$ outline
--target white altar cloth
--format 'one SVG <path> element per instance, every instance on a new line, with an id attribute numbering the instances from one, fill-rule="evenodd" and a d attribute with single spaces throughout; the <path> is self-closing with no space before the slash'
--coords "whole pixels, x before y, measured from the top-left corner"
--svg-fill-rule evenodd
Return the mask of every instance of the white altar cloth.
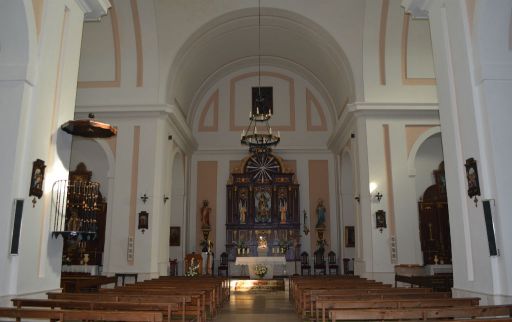
<path id="1" fill-rule="evenodd" d="M 235 265 L 248 265 L 249 274 L 251 279 L 255 279 L 259 278 L 254 271 L 256 264 L 262 264 L 268 267 L 268 271 L 264 278 L 265 279 L 273 279 L 273 269 L 275 265 L 286 265 L 286 260 L 284 256 L 260 256 L 258 257 L 236 257 Z"/>

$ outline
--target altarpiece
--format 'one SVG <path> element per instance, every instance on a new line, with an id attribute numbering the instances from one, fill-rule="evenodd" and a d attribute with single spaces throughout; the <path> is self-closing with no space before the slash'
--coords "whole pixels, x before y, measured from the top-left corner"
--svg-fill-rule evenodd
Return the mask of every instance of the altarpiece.
<path id="1" fill-rule="evenodd" d="M 296 181 L 295 174 L 284 166 L 283 160 L 268 150 L 260 150 L 253 153 L 241 161 L 240 167 L 233 170 L 227 185 L 226 247 L 229 256 L 229 260 L 234 261 L 237 256 L 285 256 L 288 261 L 298 260 L 298 254 L 300 254 L 300 232 L 299 185 Z"/>

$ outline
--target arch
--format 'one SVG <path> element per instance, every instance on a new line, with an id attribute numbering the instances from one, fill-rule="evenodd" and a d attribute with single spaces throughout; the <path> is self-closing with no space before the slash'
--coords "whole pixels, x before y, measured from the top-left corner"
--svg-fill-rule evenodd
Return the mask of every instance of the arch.
<path id="1" fill-rule="evenodd" d="M 420 135 L 413 145 L 409 154 L 407 163 L 408 173 L 409 177 L 414 177 L 416 174 L 415 162 L 418 151 L 423 143 L 430 137 L 438 133 L 441 133 L 441 129 L 440 126 L 435 126 L 426 131 Z"/>
<path id="2" fill-rule="evenodd" d="M 166 87 L 168 103 L 179 105 L 183 112 L 187 117 L 188 122 L 192 122 L 193 101 L 206 82 L 211 83 L 218 80 L 224 75 L 221 71 L 225 69 L 232 71 L 235 66 L 239 69 L 245 67 L 256 66 L 258 61 L 256 54 L 259 52 L 254 43 L 248 35 L 257 34 L 257 8 L 246 8 L 229 12 L 212 19 L 196 30 L 183 44 L 169 67 Z M 333 36 L 317 23 L 304 16 L 287 10 L 264 7 L 262 11 L 261 22 L 262 40 L 261 55 L 265 60 L 264 64 L 271 62 L 273 66 L 288 69 L 294 64 L 309 72 L 308 79 L 312 83 L 318 82 L 327 89 L 326 102 L 332 102 L 337 109 L 341 108 L 347 97 L 355 98 L 354 77 L 348 60 L 343 50 Z M 248 40 L 247 47 L 239 43 Z M 210 56 L 212 52 L 216 53 L 215 57 Z M 316 55 L 310 54 L 313 49 Z"/>
<path id="3" fill-rule="evenodd" d="M 2 54 L 0 58 L 0 80 L 23 81 L 33 84 L 35 71 L 35 63 L 37 44 L 37 32 L 32 1 L 27 0 L 21 1 L 8 1 L 2 2 L 2 10 L 0 10 L 0 46 L 2 49 Z M 16 29 L 16 33 L 11 32 Z"/>

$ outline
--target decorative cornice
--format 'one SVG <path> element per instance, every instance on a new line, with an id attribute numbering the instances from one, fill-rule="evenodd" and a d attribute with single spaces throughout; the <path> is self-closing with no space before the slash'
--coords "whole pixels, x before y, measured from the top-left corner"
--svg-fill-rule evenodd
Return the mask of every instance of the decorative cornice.
<path id="1" fill-rule="evenodd" d="M 84 12 L 84 21 L 99 21 L 103 15 L 107 15 L 108 9 L 112 6 L 108 0 L 75 0 L 76 2 Z"/>
<path id="2" fill-rule="evenodd" d="M 431 0 L 402 0 L 401 5 L 405 10 L 405 11 L 409 13 L 416 19 L 427 19 L 429 18 L 429 14 L 428 9 L 429 8 L 431 4 Z"/>
<path id="3" fill-rule="evenodd" d="M 334 153 L 339 153 L 344 146 L 346 141 L 350 138 L 353 129 L 352 125 L 357 118 L 374 116 L 385 117 L 416 117 L 420 116 L 427 117 L 439 117 L 438 103 L 382 103 L 356 102 L 347 105 L 337 122 L 332 133 L 327 142 L 328 148 Z"/>

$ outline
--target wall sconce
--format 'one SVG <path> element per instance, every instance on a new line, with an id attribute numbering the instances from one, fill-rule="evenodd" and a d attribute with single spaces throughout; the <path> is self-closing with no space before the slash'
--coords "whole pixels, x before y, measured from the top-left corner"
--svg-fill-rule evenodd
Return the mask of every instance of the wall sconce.
<path id="1" fill-rule="evenodd" d="M 148 230 L 149 217 L 149 213 L 145 211 L 141 211 L 138 215 L 138 229 L 143 231 L 141 232 L 144 233 L 147 228 Z"/>
<path id="2" fill-rule="evenodd" d="M 376 192 L 378 193 L 374 196 L 376 198 L 378 202 L 380 202 L 383 196 L 380 192 Z"/>
<path id="3" fill-rule="evenodd" d="M 359 203 L 360 203 L 360 197 L 361 196 L 357 195 L 353 198 Z"/>
<path id="4" fill-rule="evenodd" d="M 164 205 L 169 199 L 169 197 L 164 194 L 163 197 Z"/>
<path id="5" fill-rule="evenodd" d="M 387 228 L 386 219 L 386 212 L 382 210 L 378 210 L 375 215 L 376 215 L 376 228 L 382 233 L 384 228 Z"/>
<path id="6" fill-rule="evenodd" d="M 145 192 L 144 195 L 143 195 L 139 198 L 144 202 L 142 203 L 146 203 L 146 202 L 149 198 Z"/>

